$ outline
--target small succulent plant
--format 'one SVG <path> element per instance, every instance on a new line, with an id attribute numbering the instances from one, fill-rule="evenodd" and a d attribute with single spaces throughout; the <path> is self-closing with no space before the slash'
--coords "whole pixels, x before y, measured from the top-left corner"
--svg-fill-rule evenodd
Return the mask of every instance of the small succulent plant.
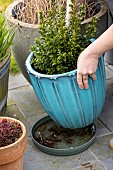
<path id="1" fill-rule="evenodd" d="M 2 119 L 2 121 L 0 123 L 0 147 L 3 147 L 11 144 L 15 142 L 22 136 L 22 132 L 21 125 L 17 122 L 16 121 L 10 122 L 6 120 L 8 119 Z"/>

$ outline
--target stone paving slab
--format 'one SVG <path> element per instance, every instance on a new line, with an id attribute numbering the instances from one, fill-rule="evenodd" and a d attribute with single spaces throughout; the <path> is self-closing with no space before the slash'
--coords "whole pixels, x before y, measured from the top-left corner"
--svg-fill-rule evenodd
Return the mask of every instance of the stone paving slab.
<path id="1" fill-rule="evenodd" d="M 11 75 L 10 73 L 9 80 L 9 90 L 22 87 L 22 86 L 26 86 L 30 84 L 29 83 L 24 77 L 21 73 L 19 73 L 15 75 Z"/>
<path id="2" fill-rule="evenodd" d="M 26 119 L 25 115 L 24 115 L 20 109 L 16 104 L 11 104 L 13 105 L 8 105 L 7 108 L 8 112 L 7 113 L 8 116 L 18 119 L 24 123 L 25 123 Z"/>
<path id="3" fill-rule="evenodd" d="M 97 137 L 95 142 L 94 143 L 90 148 L 89 150 L 92 152 L 93 152 L 93 153 L 101 163 L 105 166 L 107 170 L 113 170 L 113 151 L 111 148 L 110 150 L 109 143 L 110 139 L 113 138 L 113 133 L 111 133 L 111 134 L 103 136 L 104 137 Z"/>
<path id="4" fill-rule="evenodd" d="M 109 131 L 113 131 L 113 79 L 109 79 L 108 81 L 107 79 L 107 88 L 106 97 L 105 104 L 104 105 L 102 114 L 100 116 L 101 121 L 111 130 Z"/>
<path id="5" fill-rule="evenodd" d="M 45 112 L 37 98 L 32 87 L 33 86 L 28 85 L 30 86 L 19 87 L 21 88 L 16 88 L 12 90 L 9 90 L 9 91 L 8 95 L 10 99 L 14 100 L 15 102 L 25 115 L 25 116 L 30 117 L 36 115 L 40 113 L 44 113 Z"/>
<path id="6" fill-rule="evenodd" d="M 96 136 L 102 136 L 107 134 L 111 132 L 110 131 L 103 123 L 104 122 L 101 122 L 98 118 L 96 122 L 97 124 L 97 132 Z"/>
<path id="7" fill-rule="evenodd" d="M 106 65 L 106 80 L 111 79 L 113 79 L 113 70 L 108 67 L 110 66 Z"/>
<path id="8" fill-rule="evenodd" d="M 113 65 L 109 64 L 108 63 L 108 68 L 113 71 Z"/>
<path id="9" fill-rule="evenodd" d="M 92 161 L 94 162 L 90 162 L 83 165 L 85 166 L 81 166 L 77 168 L 71 169 L 72 170 L 106 170 L 105 166 L 103 165 L 98 161 Z"/>
<path id="10" fill-rule="evenodd" d="M 27 148 L 26 154 L 25 155 L 24 166 L 24 170 L 32 170 L 32 166 L 33 166 L 33 170 L 68 170 L 75 169 L 82 165 L 83 164 L 88 162 L 92 162 L 96 161 L 95 157 L 87 150 L 79 154 L 70 156 L 55 156 L 44 153 L 37 149 L 32 143 L 31 139 L 29 138 L 27 142 L 28 143 Z"/>

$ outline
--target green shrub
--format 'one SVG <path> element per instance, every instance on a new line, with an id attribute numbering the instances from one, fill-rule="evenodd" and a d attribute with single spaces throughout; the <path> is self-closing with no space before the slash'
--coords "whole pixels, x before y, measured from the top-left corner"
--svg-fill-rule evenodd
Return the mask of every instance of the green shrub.
<path id="1" fill-rule="evenodd" d="M 92 16 L 92 20 L 90 23 L 83 26 L 82 22 L 84 19 L 85 11 L 85 7 L 83 4 L 79 6 L 80 7 L 76 9 L 75 1 L 72 1 L 72 5 L 70 5 L 71 9 L 72 9 L 70 13 L 71 17 L 70 20 L 70 24 L 67 28 L 65 19 L 66 13 L 66 8 L 63 6 L 61 6 L 60 11 L 55 0 L 52 0 L 51 3 L 52 8 L 47 13 L 47 17 L 44 16 L 42 11 L 40 11 L 40 37 L 36 39 L 36 44 L 31 47 L 31 51 L 33 51 L 34 55 L 33 59 L 32 60 L 32 65 L 34 69 L 42 73 L 49 74 L 58 74 L 70 71 L 74 69 L 76 69 L 78 56 L 90 43 L 90 38 L 94 37 L 95 32 L 96 33 L 97 29 L 96 27 L 97 23 L 97 19 L 93 17 Z"/>

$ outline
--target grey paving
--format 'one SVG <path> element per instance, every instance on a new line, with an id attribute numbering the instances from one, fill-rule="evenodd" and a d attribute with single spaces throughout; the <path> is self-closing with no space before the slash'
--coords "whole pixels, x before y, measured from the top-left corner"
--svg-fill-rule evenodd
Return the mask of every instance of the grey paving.
<path id="1" fill-rule="evenodd" d="M 107 79 L 107 87 L 106 98 L 102 114 L 100 116 L 100 120 L 111 130 L 109 131 L 113 131 L 113 118 L 112 120 L 113 112 L 113 79 L 109 79 L 108 81 Z"/>
<path id="2" fill-rule="evenodd" d="M 90 147 L 90 151 L 93 152 L 93 153 L 97 158 L 104 166 L 105 167 L 107 168 L 105 169 L 112 170 L 113 168 L 113 150 L 110 149 L 109 144 L 110 139 L 113 137 L 113 132 L 112 134 L 106 135 L 102 137 L 97 137 L 95 143 Z"/>
<path id="3" fill-rule="evenodd" d="M 14 76 L 10 75 L 9 82 L 8 104 L 8 108 L 7 115 L 13 117 L 14 117 L 20 120 L 25 124 L 27 131 L 27 149 L 25 154 L 24 163 L 24 170 L 113 170 L 113 151 L 109 147 L 109 141 L 113 136 L 113 66 L 106 63 L 105 62 L 106 68 L 106 85 L 107 87 L 105 104 L 104 105 L 103 110 L 99 118 L 96 122 L 97 124 L 97 131 L 96 138 L 93 144 L 90 148 L 83 152 L 79 154 L 70 156 L 55 156 L 44 153 L 34 146 L 34 145 L 31 138 L 31 131 L 32 127 L 36 121 L 37 121 L 41 118 L 47 115 L 38 100 L 32 87 L 23 76 L 21 73 L 18 74 Z"/>
<path id="4" fill-rule="evenodd" d="M 113 77 L 113 71 L 111 65 L 106 65 L 106 79 L 112 79 Z M 111 68 L 110 69 L 110 67 L 111 67 Z"/>
<path id="5" fill-rule="evenodd" d="M 43 153 L 40 151 L 33 145 L 32 144 L 31 140 L 29 138 L 28 142 L 27 153 L 26 151 L 24 166 L 25 170 L 31 170 L 33 165 L 34 170 L 52 170 L 64 170 L 70 169 L 70 170 L 76 167 L 78 167 L 82 164 L 86 162 L 91 162 L 95 160 L 96 162 L 96 160 L 88 150 L 80 154 L 72 156 L 65 156 L 67 157 L 59 156 L 54 156 Z M 28 160 L 32 160 L 32 165 L 31 162 L 31 161 Z M 32 152 L 29 152 L 30 151 Z"/>
<path id="6" fill-rule="evenodd" d="M 15 75 L 10 75 L 9 80 L 9 90 L 14 89 L 20 87 L 18 88 L 29 85 L 29 82 L 24 78 L 22 74 L 19 73 Z"/>

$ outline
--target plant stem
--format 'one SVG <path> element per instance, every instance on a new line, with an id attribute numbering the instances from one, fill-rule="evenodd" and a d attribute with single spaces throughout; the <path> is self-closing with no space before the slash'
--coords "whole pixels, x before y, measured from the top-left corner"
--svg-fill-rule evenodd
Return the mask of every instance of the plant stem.
<path id="1" fill-rule="evenodd" d="M 72 2 L 71 0 L 67 0 L 66 9 L 66 25 L 69 26 L 70 15 L 71 9 L 70 4 L 71 6 Z M 86 0 L 75 0 L 75 5 L 77 9 L 77 6 L 81 5 L 82 3 L 85 4 L 86 4 Z"/>
<path id="2" fill-rule="evenodd" d="M 72 4 L 71 0 L 67 0 L 66 11 L 66 26 L 69 26 L 70 14 L 71 9 L 70 5 Z"/>

